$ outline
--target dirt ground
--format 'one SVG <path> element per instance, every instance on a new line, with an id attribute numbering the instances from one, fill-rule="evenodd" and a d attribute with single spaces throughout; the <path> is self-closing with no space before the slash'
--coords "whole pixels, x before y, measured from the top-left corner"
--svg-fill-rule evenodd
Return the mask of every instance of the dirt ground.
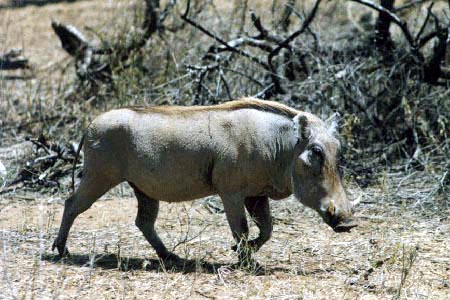
<path id="1" fill-rule="evenodd" d="M 175 248 L 174 252 L 185 260 L 181 263 L 165 265 L 159 262 L 154 252 L 134 224 L 138 204 L 127 187 L 121 187 L 106 195 L 77 219 L 68 241 L 71 257 L 62 261 L 50 249 L 59 227 L 65 196 L 23 193 L 0 195 L 0 299 L 293 299 L 450 299 L 450 224 L 448 194 L 439 193 L 441 176 L 431 169 L 409 173 L 396 172 L 383 174 L 379 182 L 363 189 L 351 181 L 346 183 L 350 198 L 361 202 L 355 211 L 360 225 L 349 233 L 336 234 L 321 221 L 316 213 L 304 207 L 293 198 L 271 202 L 274 219 L 274 234 L 254 257 L 264 269 L 257 274 L 235 267 L 236 255 L 230 248 L 233 244 L 230 231 L 216 198 L 201 199 L 191 203 L 162 204 L 157 226 L 160 236 L 169 248 Z M 15 47 L 24 48 L 24 53 L 38 69 L 38 77 L 47 76 L 48 69 L 69 59 L 49 26 L 52 19 L 74 24 L 80 28 L 95 27 L 112 21 L 121 8 L 122 1 L 95 1 L 59 2 L 39 7 L 0 8 L 0 53 Z M 252 234 L 256 234 L 256 227 L 251 226 Z M 9 1 L 0 0 L 0 6 Z"/>
<path id="2" fill-rule="evenodd" d="M 63 207 L 63 199 L 38 195 L 0 197 L 1 268 L 3 273 L 0 282 L 1 299 L 70 299 L 74 298 L 93 299 L 283 299 L 449 299 L 450 291 L 450 222 L 448 211 L 418 206 L 414 209 L 405 205 L 407 199 L 392 181 L 391 185 L 362 190 L 354 186 L 348 187 L 351 198 L 360 197 L 361 203 L 356 210 L 360 225 L 350 233 L 336 234 L 323 223 L 314 212 L 302 206 L 294 199 L 271 202 L 275 222 L 273 238 L 254 256 L 264 269 L 258 274 L 235 267 L 236 255 L 229 248 L 234 244 L 224 215 L 216 206 L 220 202 L 215 198 L 202 199 L 191 203 L 171 204 L 163 203 L 157 225 L 158 230 L 169 249 L 175 247 L 175 253 L 186 260 L 176 264 L 162 264 L 134 224 L 137 203 L 125 186 L 105 196 L 77 219 L 68 242 L 72 256 L 62 261 L 49 249 L 58 229 Z M 256 235 L 256 228 L 252 225 L 251 232 Z"/>

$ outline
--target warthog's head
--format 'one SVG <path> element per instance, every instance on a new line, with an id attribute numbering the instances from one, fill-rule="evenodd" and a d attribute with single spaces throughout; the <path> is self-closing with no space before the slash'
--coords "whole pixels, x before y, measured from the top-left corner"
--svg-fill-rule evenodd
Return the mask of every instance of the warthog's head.
<path id="1" fill-rule="evenodd" d="M 295 127 L 298 134 L 299 142 L 292 175 L 294 195 L 303 204 L 317 211 L 328 225 L 332 227 L 334 231 L 339 232 L 349 231 L 351 228 L 357 226 L 352 224 L 350 218 L 352 214 L 352 204 L 348 199 L 342 184 L 340 176 L 338 172 L 337 159 L 340 149 L 340 141 L 335 137 L 335 133 L 337 126 L 337 115 L 335 115 L 325 122 L 310 114 L 300 114 L 294 118 Z"/>

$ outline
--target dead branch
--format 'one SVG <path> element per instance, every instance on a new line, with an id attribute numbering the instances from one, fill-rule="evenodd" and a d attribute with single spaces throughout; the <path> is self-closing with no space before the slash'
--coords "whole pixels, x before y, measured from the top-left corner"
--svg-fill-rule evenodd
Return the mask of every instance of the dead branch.
<path id="1" fill-rule="evenodd" d="M 200 104 L 202 105 L 204 104 L 202 100 L 201 93 L 204 86 L 203 81 L 205 77 L 208 73 L 216 70 L 220 68 L 220 64 L 216 63 L 215 64 L 203 66 L 189 65 L 185 65 L 187 69 L 195 74 L 196 90 L 195 89 L 194 99 L 193 103 L 196 105 Z"/>
<path id="2" fill-rule="evenodd" d="M 263 26 L 260 17 L 255 14 L 251 9 L 250 13 L 251 15 L 251 19 L 254 26 L 258 31 L 259 33 L 258 35 L 254 37 L 254 39 L 261 40 L 265 40 L 269 42 L 277 44 L 281 43 L 284 39 L 284 37 L 279 36 L 281 35 L 272 34 Z"/>
<path id="3" fill-rule="evenodd" d="M 271 83 L 262 90 L 251 97 L 253 97 L 262 99 L 266 99 L 270 98 L 271 94 L 272 94 L 272 90 L 274 87 L 274 83 Z"/>
<path id="4" fill-rule="evenodd" d="M 29 64 L 28 59 L 22 56 L 22 49 L 12 49 L 6 53 L 2 55 L 0 55 L 0 70 L 8 70 L 25 69 L 29 69 L 31 68 Z"/>
<path id="5" fill-rule="evenodd" d="M 36 186 L 52 188 L 60 185 L 64 179 L 68 177 L 71 173 L 72 167 L 75 157 L 75 146 L 69 143 L 63 143 L 51 142 L 45 137 L 41 135 L 36 139 L 27 139 L 34 145 L 34 149 L 33 153 L 28 153 L 29 157 L 15 178 L 8 185 L 5 189 L 0 190 L 0 194 L 29 186 Z"/>
<path id="6" fill-rule="evenodd" d="M 313 20 L 320 4 L 321 0 L 317 0 L 313 8 L 308 16 L 303 23 L 300 29 L 293 33 L 288 37 L 280 43 L 278 45 L 268 56 L 268 64 L 270 68 L 271 73 L 271 77 L 274 84 L 275 93 L 281 94 L 285 92 L 283 90 L 281 87 L 280 80 L 277 74 L 276 69 L 273 63 L 273 58 L 279 53 L 281 49 L 285 48 L 290 49 L 289 44 L 291 42 L 308 28 L 310 24 Z"/>
<path id="7" fill-rule="evenodd" d="M 293 8 L 295 5 L 296 0 L 288 0 L 288 2 L 286 4 L 282 14 L 280 24 L 281 22 L 281 27 L 284 32 L 288 32 L 290 24 L 290 17 L 293 11 Z"/>
<path id="8" fill-rule="evenodd" d="M 429 6 L 427 10 L 427 15 L 422 25 L 415 38 L 415 42 L 417 43 L 418 42 L 426 27 L 430 18 L 432 11 L 431 11 L 434 4 L 434 2 L 432 2 Z"/>
<path id="9" fill-rule="evenodd" d="M 256 57 L 251 55 L 245 51 L 232 46 L 221 38 L 215 34 L 207 30 L 206 28 L 194 21 L 189 18 L 188 17 L 189 12 L 190 8 L 190 0 L 188 0 L 186 5 L 186 9 L 184 13 L 181 17 L 184 21 L 196 28 L 202 32 L 215 40 L 221 44 L 226 48 L 226 50 L 230 51 L 247 58 L 263 67 L 264 69 L 268 70 L 269 66 L 260 59 Z"/>
<path id="10" fill-rule="evenodd" d="M 309 28 L 310 24 L 314 18 L 321 0 L 317 1 L 310 14 L 303 22 L 301 28 L 287 37 L 282 34 L 269 32 L 263 25 L 260 18 L 252 11 L 250 12 L 252 22 L 258 33 L 257 35 L 252 37 L 246 36 L 242 37 L 238 37 L 229 41 L 223 39 L 188 17 L 190 8 L 190 1 L 187 2 L 186 10 L 181 18 L 189 24 L 215 40 L 220 45 L 212 45 L 208 50 L 204 58 L 209 58 L 213 57 L 217 60 L 218 56 L 211 56 L 211 54 L 217 54 L 223 52 L 229 52 L 238 54 L 263 67 L 268 73 L 268 77 L 271 82 L 262 84 L 258 80 L 258 85 L 265 87 L 262 92 L 258 93 L 268 97 L 271 95 L 285 93 L 281 86 L 281 79 L 285 79 L 292 81 L 296 79 L 295 70 L 300 69 L 307 73 L 308 68 L 304 60 L 305 56 L 299 50 L 289 44 L 302 33 L 306 31 L 315 38 L 315 44 L 317 48 L 317 38 Z M 241 47 L 252 47 L 268 53 L 268 58 L 266 63 L 256 56 L 240 48 Z M 287 18 L 296 10 L 292 6 L 295 1 L 290 1 L 291 6 L 288 8 Z M 272 59 L 281 52 L 282 57 L 276 65 Z M 199 73 L 197 80 L 203 81 L 205 73 Z M 226 79 L 222 76 L 221 79 L 227 89 Z M 202 83 L 196 86 L 201 89 Z M 226 70 L 219 67 L 217 68 L 221 70 Z M 298 58 L 299 62 L 295 62 Z M 250 80 L 255 81 L 251 77 Z M 248 75 L 244 76 L 248 78 Z"/>
<path id="11" fill-rule="evenodd" d="M 160 0 L 145 0 L 146 5 L 145 12 L 145 18 L 142 27 L 144 31 L 144 35 L 138 40 L 134 43 L 128 46 L 125 50 L 120 60 L 123 61 L 127 60 L 130 54 L 131 53 L 140 49 L 145 46 L 150 37 L 162 27 L 160 21 L 164 21 L 168 13 L 166 11 L 162 18 L 160 15 Z M 174 1 L 169 1 L 166 7 L 165 11 L 174 6 Z"/>
<path id="12" fill-rule="evenodd" d="M 230 41 L 229 40 L 228 45 L 234 48 L 236 48 L 242 46 L 249 46 L 258 48 L 269 53 L 273 51 L 274 47 L 268 42 L 264 40 L 257 39 L 249 37 L 242 37 Z M 218 53 L 226 51 L 230 51 L 229 50 L 226 46 L 222 45 L 218 46 L 213 45 L 209 48 L 208 53 Z"/>
<path id="13" fill-rule="evenodd" d="M 255 38 L 260 39 L 262 39 L 268 36 L 268 30 L 264 28 L 264 27 L 261 22 L 260 17 L 255 14 L 253 10 L 250 10 L 251 19 L 254 26 L 258 31 L 260 34 Z"/>
<path id="14" fill-rule="evenodd" d="M 225 67 L 221 68 L 225 71 L 228 71 L 239 75 L 240 76 L 248 79 L 256 84 L 261 87 L 264 87 L 264 84 L 258 80 L 238 70 Z"/>
<path id="15" fill-rule="evenodd" d="M 268 60 L 271 61 L 275 55 L 277 55 L 282 48 L 288 48 L 290 42 L 291 42 L 308 28 L 310 24 L 313 20 L 315 16 L 321 1 L 322 0 L 317 0 L 311 12 L 305 20 L 302 25 L 300 29 L 293 33 L 288 37 L 280 43 L 278 44 L 277 48 L 275 48 L 269 56 Z"/>
<path id="16" fill-rule="evenodd" d="M 222 65 L 218 63 L 213 64 L 200 66 L 194 65 L 185 65 L 187 69 L 191 72 L 193 72 L 195 77 L 195 81 L 197 85 L 196 90 L 194 97 L 194 104 L 199 105 L 197 104 L 205 105 L 204 101 L 201 95 L 203 89 L 207 89 L 203 83 L 204 79 L 207 75 L 211 73 L 216 72 L 219 80 L 224 84 L 225 90 L 227 94 L 228 100 L 232 100 L 233 99 L 229 85 L 225 75 L 223 69 Z"/>
<path id="17" fill-rule="evenodd" d="M 435 31 L 433 31 L 421 38 L 418 42 L 418 47 L 419 49 L 424 47 L 427 43 L 437 36 L 438 33 Z"/>
<path id="18" fill-rule="evenodd" d="M 314 48 L 313 46 L 314 51 L 318 51 L 319 41 L 316 33 L 312 31 L 310 27 L 307 27 L 306 30 L 307 33 L 313 38 L 314 42 Z M 293 8 L 292 7 L 292 12 L 301 20 L 305 19 L 304 18 L 300 13 Z M 297 54 L 298 56 L 298 53 Z"/>

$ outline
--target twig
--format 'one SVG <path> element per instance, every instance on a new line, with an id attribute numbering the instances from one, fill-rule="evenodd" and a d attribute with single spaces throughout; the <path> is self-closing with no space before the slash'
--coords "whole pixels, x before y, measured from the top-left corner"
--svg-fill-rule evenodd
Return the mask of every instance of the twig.
<path id="1" fill-rule="evenodd" d="M 186 9 L 184 13 L 181 17 L 181 19 L 199 30 L 215 40 L 224 46 L 230 51 L 238 54 L 249 59 L 254 62 L 260 65 L 265 69 L 268 70 L 270 69 L 268 65 L 258 58 L 253 56 L 246 52 L 240 49 L 238 49 L 230 45 L 225 41 L 215 34 L 209 31 L 201 25 L 190 19 L 188 17 L 190 6 L 190 0 L 187 1 Z"/>
<path id="2" fill-rule="evenodd" d="M 48 147 L 38 140 L 30 139 L 30 142 L 37 146 L 38 149 L 41 148 L 49 155 L 51 155 L 51 153 Z"/>
<path id="3" fill-rule="evenodd" d="M 288 32 L 288 31 L 290 24 L 290 17 L 293 11 L 293 8 L 295 5 L 296 0 L 288 0 L 288 1 L 286 4 L 282 14 L 280 24 L 281 22 L 281 27 L 284 32 Z"/>
<path id="4" fill-rule="evenodd" d="M 266 87 L 262 90 L 256 94 L 251 97 L 253 97 L 263 99 L 267 99 L 268 97 L 267 98 L 267 93 L 273 88 L 274 84 L 275 83 L 272 83 Z"/>
<path id="5" fill-rule="evenodd" d="M 435 37 L 437 36 L 438 32 L 434 31 L 426 35 L 418 41 L 418 47 L 419 49 L 423 47 L 431 40 Z"/>
<path id="6" fill-rule="evenodd" d="M 166 18 L 169 14 L 169 13 L 176 4 L 176 0 L 169 0 L 167 4 L 161 13 L 159 17 L 159 24 L 163 24 Z"/>
<path id="7" fill-rule="evenodd" d="M 258 16 L 253 12 L 255 11 L 250 11 L 252 23 L 258 31 L 259 35 L 255 36 L 254 39 L 263 40 L 264 40 L 278 44 L 282 42 L 285 38 L 277 35 L 270 34 L 268 30 L 263 26 L 259 16 Z"/>
<path id="8" fill-rule="evenodd" d="M 235 48 L 242 46 L 250 46 L 255 47 L 267 52 L 272 52 L 274 48 L 267 42 L 263 40 L 247 37 L 242 37 L 230 41 L 229 40 L 228 45 Z M 220 46 L 211 46 L 208 51 L 208 53 L 217 53 L 230 50 L 226 46 L 222 45 Z"/>
<path id="9" fill-rule="evenodd" d="M 223 70 L 229 71 L 237 74 L 250 80 L 255 83 L 261 87 L 265 86 L 264 85 L 263 83 L 256 79 L 240 71 L 234 69 L 228 68 L 223 68 Z"/>
<path id="10" fill-rule="evenodd" d="M 434 2 L 432 2 L 429 6 L 427 10 L 427 15 L 420 29 L 415 38 L 415 40 L 416 44 L 419 40 L 424 30 L 425 29 L 430 17 L 432 12 L 431 11 L 434 4 Z"/>
<path id="11" fill-rule="evenodd" d="M 233 100 L 233 97 L 232 97 L 229 85 L 222 70 L 220 68 L 219 70 L 219 74 L 220 78 L 224 84 L 226 92 L 227 92 L 227 95 L 229 100 Z"/>
<path id="12" fill-rule="evenodd" d="M 260 34 L 257 38 L 260 39 L 265 37 L 268 36 L 268 30 L 264 28 L 258 15 L 257 17 L 253 10 L 250 11 L 251 19 L 253 24 Z"/>
<path id="13" fill-rule="evenodd" d="M 268 64 L 270 68 L 271 73 L 271 77 L 274 84 L 274 88 L 276 93 L 283 93 L 279 79 L 275 68 L 273 64 L 273 58 L 279 53 L 282 48 L 288 48 L 290 42 L 292 41 L 306 30 L 314 18 L 321 2 L 321 0 L 317 0 L 312 10 L 301 26 L 301 28 L 292 34 L 283 41 L 269 54 L 268 59 Z"/>

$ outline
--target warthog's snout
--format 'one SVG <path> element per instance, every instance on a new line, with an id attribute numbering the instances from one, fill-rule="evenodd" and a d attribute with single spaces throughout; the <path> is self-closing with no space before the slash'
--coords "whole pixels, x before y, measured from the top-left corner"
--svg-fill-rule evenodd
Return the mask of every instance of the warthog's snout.
<path id="1" fill-rule="evenodd" d="M 343 232 L 350 232 L 351 229 L 359 225 L 355 224 L 355 220 L 349 215 L 348 214 L 344 215 L 337 214 L 333 214 L 333 212 L 328 211 L 327 210 L 323 216 L 324 221 L 336 232 L 340 233 Z"/>

